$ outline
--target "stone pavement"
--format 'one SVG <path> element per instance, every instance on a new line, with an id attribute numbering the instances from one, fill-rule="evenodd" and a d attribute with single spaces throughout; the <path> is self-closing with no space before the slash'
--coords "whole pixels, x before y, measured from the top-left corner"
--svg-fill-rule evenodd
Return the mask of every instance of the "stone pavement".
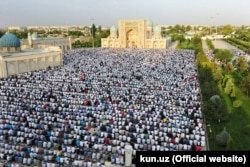
<path id="1" fill-rule="evenodd" d="M 169 48 L 176 49 L 177 45 L 178 45 L 178 41 L 175 41 L 171 43 L 169 47 Z"/>

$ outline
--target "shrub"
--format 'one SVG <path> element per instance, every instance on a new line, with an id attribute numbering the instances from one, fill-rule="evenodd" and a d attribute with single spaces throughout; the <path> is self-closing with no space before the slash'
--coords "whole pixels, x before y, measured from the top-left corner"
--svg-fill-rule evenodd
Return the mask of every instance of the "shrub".
<path id="1" fill-rule="evenodd" d="M 248 125 L 244 127 L 243 132 L 245 134 L 250 136 L 250 124 L 248 124 Z"/>
<path id="2" fill-rule="evenodd" d="M 234 148 L 234 142 L 232 138 L 229 138 L 227 142 L 227 144 L 225 150 L 228 151 L 232 151 Z"/>
<path id="3" fill-rule="evenodd" d="M 227 132 L 225 126 L 223 130 L 220 134 L 216 135 L 216 141 L 218 145 L 225 147 L 227 146 L 228 141 L 231 137 L 231 135 Z"/>

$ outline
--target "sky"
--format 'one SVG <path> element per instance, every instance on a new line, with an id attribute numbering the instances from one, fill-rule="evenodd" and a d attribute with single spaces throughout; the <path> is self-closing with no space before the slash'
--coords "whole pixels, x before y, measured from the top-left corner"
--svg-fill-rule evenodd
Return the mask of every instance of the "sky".
<path id="1" fill-rule="evenodd" d="M 151 19 L 155 25 L 173 25 L 177 24 L 182 25 L 224 25 L 228 24 L 240 26 L 243 25 L 250 25 L 250 0 L 0 0 L 0 28 L 5 28 L 9 26 L 67 26 L 75 26 L 90 25 L 93 23 L 98 26 L 107 27 L 118 24 L 118 19 Z"/>

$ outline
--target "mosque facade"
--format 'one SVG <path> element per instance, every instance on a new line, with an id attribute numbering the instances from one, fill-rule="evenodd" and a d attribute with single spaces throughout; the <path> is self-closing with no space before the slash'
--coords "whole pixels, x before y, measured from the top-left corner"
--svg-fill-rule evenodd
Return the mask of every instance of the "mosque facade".
<path id="1" fill-rule="evenodd" d="M 33 34 L 29 33 L 28 32 L 28 37 L 29 38 L 20 40 L 21 41 L 21 45 L 28 45 L 32 47 L 37 47 L 39 45 L 56 46 L 57 46 L 63 50 L 61 51 L 65 51 L 73 49 L 72 48 L 71 42 L 71 38 L 63 37 L 54 37 L 40 38 L 38 34 L 35 32 L 31 33 Z"/>
<path id="2" fill-rule="evenodd" d="M 32 71 L 46 69 L 49 67 L 53 67 L 62 65 L 62 51 L 59 47 L 43 45 L 40 45 L 35 48 L 26 46 L 25 48 L 21 48 L 21 42 L 14 34 L 7 32 L 0 38 L 0 78 L 7 77 L 11 75 L 13 75 L 27 72 Z"/>
<path id="3" fill-rule="evenodd" d="M 158 49 L 162 48 L 166 48 L 170 45 L 171 41 L 171 37 L 162 37 L 161 32 L 161 27 L 157 25 L 153 27 L 153 22 L 149 19 L 143 19 L 141 20 L 119 20 L 118 24 L 118 28 L 115 26 L 111 26 L 110 31 L 110 36 L 107 38 L 102 38 L 101 41 L 101 47 L 106 48 L 158 48 Z"/>

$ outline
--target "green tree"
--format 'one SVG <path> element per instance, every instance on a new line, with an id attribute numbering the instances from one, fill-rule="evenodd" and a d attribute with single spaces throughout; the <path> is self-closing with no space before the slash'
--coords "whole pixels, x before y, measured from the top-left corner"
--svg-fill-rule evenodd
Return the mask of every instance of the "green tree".
<path id="1" fill-rule="evenodd" d="M 250 136 L 250 124 L 249 124 L 245 126 L 243 130 L 243 133 Z"/>
<path id="2" fill-rule="evenodd" d="M 243 102 L 240 100 L 236 100 L 233 102 L 233 106 L 240 115 L 242 114 L 242 107 L 241 109 Z"/>
<path id="3" fill-rule="evenodd" d="M 226 74 L 225 78 L 224 76 L 222 82 L 222 87 L 225 88 L 228 78 Z"/>
<path id="4" fill-rule="evenodd" d="M 85 35 L 80 31 L 69 31 L 69 36 L 79 37 Z"/>
<path id="5" fill-rule="evenodd" d="M 5 34 L 5 31 L 1 30 L 0 31 L 0 39 L 2 36 L 3 35 Z"/>
<path id="6" fill-rule="evenodd" d="M 186 27 L 186 31 L 189 31 L 193 28 L 189 25 L 187 26 Z"/>
<path id="7" fill-rule="evenodd" d="M 231 62 L 227 62 L 227 63 L 224 67 L 227 74 L 229 74 L 233 72 L 234 68 L 232 63 Z"/>
<path id="8" fill-rule="evenodd" d="M 185 39 L 184 35 L 180 34 L 172 34 L 171 37 L 173 41 L 178 41 L 183 42 Z"/>
<path id="9" fill-rule="evenodd" d="M 203 52 L 202 43 L 202 42 L 200 37 L 196 35 L 197 36 L 194 36 L 191 40 L 191 41 L 193 44 L 195 48 L 195 52 L 196 56 L 199 52 Z"/>
<path id="10" fill-rule="evenodd" d="M 221 100 L 220 96 L 216 95 L 214 95 L 208 100 L 209 101 L 205 103 L 204 110 L 205 114 L 208 119 L 217 120 L 218 122 L 225 121 L 228 119 L 228 112 L 224 101 Z"/>
<path id="11" fill-rule="evenodd" d="M 102 28 L 100 24 L 98 27 L 98 32 L 101 32 L 102 30 Z"/>
<path id="12" fill-rule="evenodd" d="M 248 66 L 247 62 L 245 58 L 241 56 L 242 57 L 237 58 L 235 62 L 236 66 L 240 73 L 242 73 L 246 72 L 246 71 L 248 67 Z"/>
<path id="13" fill-rule="evenodd" d="M 234 150 L 234 140 L 230 137 L 227 142 L 225 150 L 227 151 L 231 151 Z"/>
<path id="14" fill-rule="evenodd" d="M 196 57 L 196 61 L 198 65 L 203 63 L 204 62 L 209 62 L 208 58 L 207 57 L 203 52 L 199 52 Z"/>
<path id="15" fill-rule="evenodd" d="M 215 48 L 211 40 L 212 39 L 206 39 L 206 44 L 208 45 L 209 49 L 214 50 Z"/>
<path id="16" fill-rule="evenodd" d="M 240 108 L 242 105 L 242 101 L 240 100 L 235 100 L 233 103 L 233 107 L 236 108 Z"/>
<path id="17" fill-rule="evenodd" d="M 230 94 L 230 97 L 234 98 L 235 96 L 236 98 L 236 89 L 235 84 L 232 88 L 232 90 Z"/>
<path id="18" fill-rule="evenodd" d="M 28 32 L 26 30 L 24 31 L 16 31 L 15 34 L 19 39 L 26 39 L 27 37 Z"/>
<path id="19" fill-rule="evenodd" d="M 223 35 L 228 35 L 232 33 L 233 31 L 233 27 L 229 24 L 228 24 L 224 26 L 223 27 L 222 31 Z"/>
<path id="20" fill-rule="evenodd" d="M 244 77 L 240 85 L 241 89 L 245 94 L 246 92 L 249 97 L 250 92 L 250 72 L 248 75 Z"/>
<path id="21" fill-rule="evenodd" d="M 213 71 L 213 75 L 216 82 L 219 82 L 223 79 L 222 70 L 220 67 L 217 66 L 212 69 Z"/>
<path id="22" fill-rule="evenodd" d="M 48 34 L 61 34 L 63 32 L 59 30 L 51 30 L 53 31 L 49 31 Z"/>
<path id="23" fill-rule="evenodd" d="M 231 51 L 230 51 L 226 49 L 215 49 L 214 54 L 215 54 L 215 58 L 219 59 L 221 61 L 226 63 L 227 62 L 231 61 L 231 60 L 234 56 Z"/>
<path id="24" fill-rule="evenodd" d="M 92 24 L 91 30 L 91 34 L 94 39 L 96 34 L 96 29 L 95 24 Z"/>
<path id="25" fill-rule="evenodd" d="M 80 40 L 78 40 L 76 41 L 72 44 L 73 49 L 74 48 L 78 48 L 82 47 L 82 42 L 81 44 Z"/>
<path id="26" fill-rule="evenodd" d="M 226 147 L 228 142 L 231 138 L 231 135 L 227 132 L 225 126 L 223 130 L 223 131 L 217 135 L 216 136 L 216 140 L 217 144 L 221 146 Z"/>
<path id="27" fill-rule="evenodd" d="M 96 36 L 94 40 L 95 40 L 95 45 L 96 47 L 100 47 L 101 45 L 101 38 L 107 38 L 110 34 L 109 30 L 103 30 L 99 32 Z"/>
<path id="28" fill-rule="evenodd" d="M 230 95 L 232 91 L 234 85 L 232 80 L 233 79 L 229 78 L 226 83 L 225 89 L 224 90 L 227 95 Z"/>

